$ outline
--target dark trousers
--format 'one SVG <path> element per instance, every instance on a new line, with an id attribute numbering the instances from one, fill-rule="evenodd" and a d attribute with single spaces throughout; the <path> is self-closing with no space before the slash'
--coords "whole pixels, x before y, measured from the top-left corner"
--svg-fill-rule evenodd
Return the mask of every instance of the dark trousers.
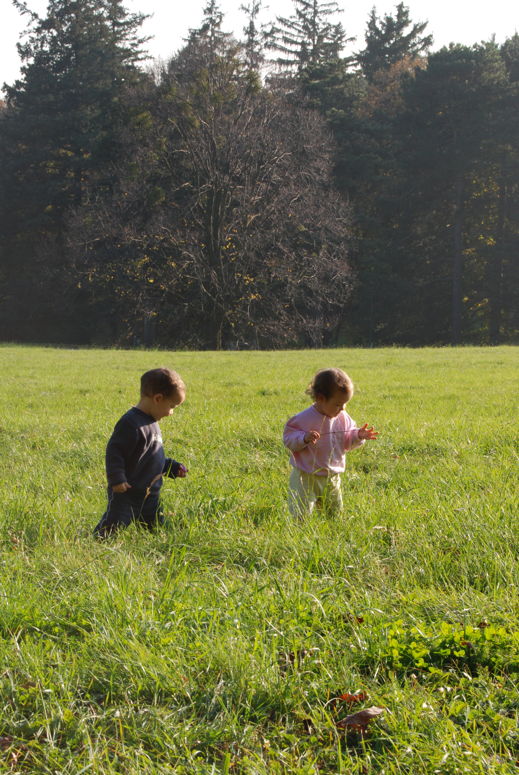
<path id="1" fill-rule="evenodd" d="M 108 503 L 107 508 L 94 530 L 94 535 L 102 539 L 122 527 L 126 527 L 133 521 L 149 530 L 153 530 L 156 526 L 165 523 L 158 492 L 150 493 L 147 497 L 145 491 L 129 490 L 123 493 L 116 493 L 108 487 Z"/>

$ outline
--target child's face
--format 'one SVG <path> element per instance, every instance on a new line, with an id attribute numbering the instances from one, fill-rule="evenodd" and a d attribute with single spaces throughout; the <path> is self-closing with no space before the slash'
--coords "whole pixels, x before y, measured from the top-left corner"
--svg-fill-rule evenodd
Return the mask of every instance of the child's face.
<path id="1" fill-rule="evenodd" d="M 331 397 L 327 398 L 320 394 L 317 395 L 315 399 L 315 406 L 320 413 L 331 418 L 337 417 L 345 407 L 347 401 L 346 400 L 346 393 L 340 390 L 336 390 Z"/>
<path id="2" fill-rule="evenodd" d="M 161 394 L 156 394 L 152 396 L 153 411 L 152 412 L 153 417 L 158 421 L 163 418 L 172 414 L 175 408 L 181 404 L 182 404 L 185 399 L 185 392 L 177 392 L 168 397 Z"/>

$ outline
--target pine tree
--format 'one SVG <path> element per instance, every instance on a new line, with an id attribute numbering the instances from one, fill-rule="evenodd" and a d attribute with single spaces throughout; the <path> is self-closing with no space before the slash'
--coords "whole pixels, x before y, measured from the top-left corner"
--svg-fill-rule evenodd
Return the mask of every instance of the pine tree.
<path id="1" fill-rule="evenodd" d="M 232 37 L 230 34 L 222 30 L 223 14 L 217 0 L 209 0 L 203 11 L 203 17 L 200 27 L 190 30 L 186 48 L 191 52 L 195 49 L 202 58 L 206 65 L 211 66 L 219 55 L 224 54 L 227 49 L 227 44 L 231 41 Z"/>
<path id="2" fill-rule="evenodd" d="M 365 37 L 365 48 L 356 55 L 362 71 L 368 80 L 372 81 L 377 73 L 390 68 L 405 58 L 415 58 L 429 49 L 433 41 L 432 35 L 422 36 L 428 22 L 413 24 L 410 19 L 409 9 L 401 1 L 396 7 L 395 15 L 386 14 L 383 19 L 377 18 L 376 7 L 371 10 Z"/>
<path id="3" fill-rule="evenodd" d="M 34 299 L 33 310 L 37 314 L 39 302 L 50 305 L 48 289 L 45 296 L 45 277 L 54 289 L 68 276 L 63 235 L 67 213 L 80 206 L 93 178 L 100 187 L 110 187 L 110 166 L 121 153 L 119 133 L 130 120 L 123 95 L 130 85 L 142 77 L 137 65 L 142 56 L 140 48 L 144 40 L 137 35 L 144 16 L 128 14 L 120 0 L 49 0 L 46 16 L 41 18 L 29 12 L 24 3 L 13 0 L 20 12 L 31 15 L 27 40 L 18 47 L 23 64 L 21 78 L 6 88 L 7 108 L 0 126 L 0 138 L 3 154 L 0 184 L 10 207 L 0 223 L 0 230 L 8 258 L 14 265 L 10 295 L 15 297 L 21 293 L 19 267 L 25 267 L 25 283 L 32 281 L 30 296 Z M 27 321 L 32 331 L 35 325 Z M 53 246 L 45 251 L 46 243 Z"/>
<path id="4" fill-rule="evenodd" d="M 262 6 L 262 0 L 250 0 L 249 5 L 241 5 L 241 10 L 246 14 L 247 24 L 243 31 L 245 35 L 244 47 L 245 55 L 245 61 L 249 72 L 257 75 L 264 61 L 263 44 L 263 36 L 261 28 L 258 25 L 258 19 Z"/>
<path id="5" fill-rule="evenodd" d="M 491 195 L 486 197 L 487 204 L 485 270 L 484 276 L 485 292 L 479 297 L 489 303 L 480 305 L 488 317 L 488 341 L 493 344 L 515 339 L 519 330 L 519 264 L 517 257 L 519 250 L 519 34 L 515 33 L 512 37 L 506 40 L 499 50 L 506 72 L 506 82 L 501 84 L 492 112 L 492 122 L 486 147 L 489 168 L 485 190 Z"/>
<path id="6" fill-rule="evenodd" d="M 22 78 L 6 88 L 7 102 L 10 109 L 5 131 L 18 140 L 16 155 L 21 168 L 32 171 L 32 182 L 47 191 L 41 204 L 61 213 L 70 205 L 77 205 L 81 200 L 82 183 L 85 176 L 100 170 L 116 154 L 117 130 L 125 120 L 122 96 L 124 89 L 139 76 L 135 66 L 141 57 L 139 50 L 142 40 L 137 37 L 136 32 L 144 17 L 140 15 L 127 16 L 120 0 L 50 0 L 46 18 L 34 20 L 28 41 L 19 47 L 23 64 Z"/>
<path id="7" fill-rule="evenodd" d="M 408 225 L 407 251 L 413 262 L 418 291 L 416 295 L 419 324 L 430 335 L 435 332 L 437 341 L 451 341 L 454 345 L 470 337 L 473 326 L 482 327 L 477 318 L 489 300 L 488 292 L 493 293 L 485 265 L 494 258 L 489 247 L 496 239 L 498 185 L 496 178 L 505 133 L 512 137 L 504 127 L 511 119 L 503 116 L 503 101 L 508 91 L 506 70 L 501 55 L 494 43 L 470 47 L 457 45 L 431 54 L 427 69 L 418 71 L 414 80 L 408 82 L 405 92 L 405 106 L 399 126 L 402 137 L 403 185 L 412 204 L 412 217 Z"/>
<path id="8" fill-rule="evenodd" d="M 277 73 L 269 78 L 271 86 L 287 93 L 295 91 L 295 103 L 303 96 L 306 100 L 308 105 L 315 108 L 325 115 L 333 109 L 347 85 L 348 71 L 352 59 L 343 55 L 344 46 L 353 39 L 347 37 L 342 24 L 333 20 L 340 10 L 335 0 L 294 0 L 295 13 L 290 18 L 278 17 L 266 35 L 266 47 L 274 53 L 273 63 L 277 64 Z"/>
<path id="9" fill-rule="evenodd" d="M 321 66 L 325 63 L 338 58 L 347 40 L 341 23 L 332 23 L 330 18 L 341 12 L 336 0 L 294 0 L 294 15 L 290 17 L 278 17 L 268 32 L 267 47 L 279 54 L 274 60 L 280 68 L 301 73 L 305 69 Z"/>

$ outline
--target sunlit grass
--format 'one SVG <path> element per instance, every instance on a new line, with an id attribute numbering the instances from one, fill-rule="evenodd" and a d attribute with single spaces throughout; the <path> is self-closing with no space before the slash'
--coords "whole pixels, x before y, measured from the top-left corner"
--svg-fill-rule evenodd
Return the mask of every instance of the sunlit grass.
<path id="1" fill-rule="evenodd" d="M 518 687 L 517 366 L 517 349 L 351 350 L 268 353 L 165 353 L 2 347 L 0 351 L 3 378 L 0 411 L 1 480 L 0 753 L 5 771 L 56 773 L 296 773 L 512 773 L 519 758 Z M 100 544 L 90 534 L 105 506 L 104 448 L 116 420 L 136 401 L 140 373 L 159 364 L 178 369 L 188 387 L 187 401 L 161 424 L 167 452 L 190 468 L 187 480 L 168 481 L 162 490 L 169 524 L 152 536 L 132 528 Z M 289 519 L 285 504 L 289 459 L 280 441 L 284 421 L 309 403 L 303 391 L 316 369 L 332 365 L 346 369 L 357 386 L 349 411 L 358 422 L 372 422 L 381 432 L 380 440 L 350 454 L 344 481 L 345 514 L 333 523 L 316 514 L 300 525 Z M 359 689 L 369 694 L 367 703 L 387 709 L 365 738 L 345 734 L 335 724 L 349 710 L 332 711 L 334 696 Z"/>

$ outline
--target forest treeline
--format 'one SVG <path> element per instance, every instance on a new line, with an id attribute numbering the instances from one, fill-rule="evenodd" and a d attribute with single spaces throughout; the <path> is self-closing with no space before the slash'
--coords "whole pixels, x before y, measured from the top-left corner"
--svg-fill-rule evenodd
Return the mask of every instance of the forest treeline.
<path id="1" fill-rule="evenodd" d="M 169 61 L 149 66 L 141 30 L 144 15 L 129 13 L 121 0 L 49 0 L 45 17 L 37 16 L 23 0 L 12 0 L 29 25 L 19 49 L 23 64 L 20 79 L 5 86 L 0 112 L 0 336 L 1 340 L 74 344 L 224 348 L 348 345 L 493 343 L 513 341 L 518 329 L 519 177 L 519 36 L 515 32 L 501 45 L 492 40 L 468 46 L 456 44 L 434 51 L 426 22 L 414 22 L 403 2 L 381 17 L 374 7 L 367 21 L 365 39 L 354 55 L 346 56 L 347 30 L 334 0 L 293 0 L 293 14 L 260 26 L 261 0 L 248 0 L 241 41 L 226 32 L 218 0 L 208 0 L 199 24 Z"/>

